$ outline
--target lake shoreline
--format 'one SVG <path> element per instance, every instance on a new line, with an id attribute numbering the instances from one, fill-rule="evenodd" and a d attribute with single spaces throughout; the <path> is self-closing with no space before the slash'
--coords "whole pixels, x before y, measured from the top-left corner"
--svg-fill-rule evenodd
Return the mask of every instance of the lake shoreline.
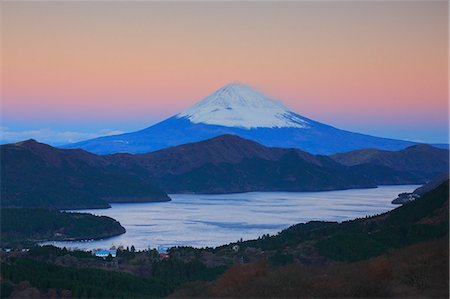
<path id="1" fill-rule="evenodd" d="M 295 224 L 313 221 L 330 221 L 339 222 L 381 213 L 394 209 L 397 206 L 390 203 L 399 193 L 413 191 L 418 185 L 398 185 L 396 186 L 381 186 L 377 188 L 314 192 L 253 192 L 233 194 L 171 194 L 173 200 L 168 202 L 142 203 L 114 203 L 110 209 L 83 211 L 97 215 L 103 215 L 118 220 L 128 232 L 118 236 L 95 241 L 61 242 L 53 240 L 45 243 L 62 247 L 87 249 L 116 247 L 121 245 L 125 247 L 133 245 L 139 250 L 168 246 L 216 247 L 242 239 L 246 240 L 255 239 L 265 234 L 274 234 Z"/>

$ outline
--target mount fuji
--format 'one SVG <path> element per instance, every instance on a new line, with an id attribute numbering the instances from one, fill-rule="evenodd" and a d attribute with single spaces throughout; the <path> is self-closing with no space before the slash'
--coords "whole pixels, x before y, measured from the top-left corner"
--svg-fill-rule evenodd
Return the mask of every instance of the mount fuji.
<path id="1" fill-rule="evenodd" d="M 267 146 L 289 148 L 297 148 L 315 154 L 331 154 L 365 148 L 373 148 L 389 150 L 401 150 L 416 143 L 406 141 L 376 137 L 342 130 L 304 117 L 290 110 L 280 102 L 272 99 L 246 85 L 239 83 L 231 83 L 222 87 L 201 101 L 184 111 L 145 129 L 135 132 L 97 138 L 63 146 L 67 148 L 80 148 L 98 154 L 108 154 L 121 152 L 140 153 L 153 151 L 186 143 L 195 142 L 226 134 L 231 134 L 250 139 Z"/>

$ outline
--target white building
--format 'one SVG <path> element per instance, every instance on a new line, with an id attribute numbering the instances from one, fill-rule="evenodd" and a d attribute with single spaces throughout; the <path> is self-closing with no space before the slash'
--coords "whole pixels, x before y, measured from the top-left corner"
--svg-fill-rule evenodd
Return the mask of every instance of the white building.
<path id="1" fill-rule="evenodd" d="M 117 251 L 115 250 L 102 250 L 94 252 L 95 256 L 99 257 L 106 258 L 110 255 L 114 258 L 116 257 Z"/>

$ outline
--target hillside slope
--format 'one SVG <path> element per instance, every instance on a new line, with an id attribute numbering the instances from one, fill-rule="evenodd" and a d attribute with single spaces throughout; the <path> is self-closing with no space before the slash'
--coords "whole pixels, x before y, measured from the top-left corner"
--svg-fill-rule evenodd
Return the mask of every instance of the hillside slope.
<path id="1" fill-rule="evenodd" d="M 315 247 L 321 255 L 334 260 L 354 261 L 369 258 L 385 252 L 393 248 L 401 247 L 428 240 L 448 236 L 449 212 L 449 182 L 447 181 L 438 187 L 412 202 L 381 215 L 341 223 L 331 222 L 312 222 L 293 226 L 272 237 L 260 240 L 244 242 L 243 246 L 258 247 L 264 250 L 272 250 L 283 249 L 310 240 L 315 240 Z"/>
<path id="2" fill-rule="evenodd" d="M 60 297 L 64 294 L 80 297 L 110 298 L 116 296 L 131 298 L 153 297 L 210 298 L 348 298 L 357 297 L 384 298 L 388 297 L 429 298 L 447 298 L 449 289 L 448 252 L 448 214 L 449 186 L 446 182 L 417 201 L 381 215 L 342 223 L 314 222 L 292 226 L 276 236 L 263 236 L 256 240 L 234 243 L 215 248 L 202 248 L 178 247 L 169 249 L 170 258 L 161 260 L 156 251 L 118 251 L 117 258 L 112 261 L 100 260 L 87 253 L 69 251 L 52 247 L 38 247 L 24 253 L 5 254 L 1 255 L 2 295 L 20 297 L 32 291 L 35 297 L 51 294 L 55 297 Z"/>
<path id="3" fill-rule="evenodd" d="M 115 220 L 109 217 L 103 216 L 95 216 L 91 214 L 83 213 L 72 213 L 41 209 L 27 208 L 9 208 L 0 208 L 1 218 L 1 225 L 0 229 L 1 235 L 0 242 L 3 247 L 15 247 L 15 244 L 32 243 L 50 240 L 85 240 L 107 238 L 125 233 L 125 229 Z"/>
<path id="4" fill-rule="evenodd" d="M 215 260 L 219 263 L 224 260 L 233 265 L 220 277 L 211 283 L 198 282 L 185 285 L 169 296 L 175 298 L 195 297 L 200 298 L 269 298 L 280 297 L 293 298 L 388 297 L 428 297 L 447 298 L 449 291 L 448 249 L 449 226 L 449 183 L 448 181 L 413 202 L 381 215 L 342 223 L 328 222 L 312 222 L 294 225 L 275 236 L 264 236 L 256 240 L 234 243 L 217 248 L 208 254 L 202 254 L 205 260 Z M 193 250 L 188 248 L 175 248 L 170 251 L 172 255 L 189 257 Z M 201 257 L 202 249 L 194 254 Z M 232 249 L 235 245 L 239 246 L 237 251 Z"/>
<path id="5" fill-rule="evenodd" d="M 351 166 L 364 164 L 381 165 L 400 171 L 419 171 L 427 175 L 432 176 L 438 175 L 444 172 L 448 171 L 449 159 L 448 150 L 434 147 L 429 145 L 421 144 L 417 145 L 414 145 L 399 151 L 391 151 L 372 149 L 365 149 L 331 155 L 330 157 L 334 160 L 344 165 Z"/>
<path id="6" fill-rule="evenodd" d="M 244 139 L 234 135 L 222 135 L 207 140 L 173 147 L 149 153 L 132 155 L 118 154 L 106 156 L 123 167 L 143 167 L 159 186 L 168 192 L 222 193 L 252 191 L 312 191 L 367 187 L 385 184 L 422 184 L 432 178 L 434 174 L 448 166 L 448 150 L 439 149 L 429 146 L 414 146 L 401 151 L 383 151 L 388 156 L 395 156 L 389 163 L 378 163 L 376 159 L 343 165 L 333 156 L 314 155 L 297 149 L 291 149 L 267 147 L 250 140 Z"/>
<path id="7" fill-rule="evenodd" d="M 28 141 L 0 146 L 3 162 L 1 166 L 2 176 L 2 205 L 6 207 L 45 207 L 65 209 L 108 207 L 108 203 L 117 202 L 163 201 L 169 200 L 165 192 L 180 193 L 222 193 L 256 191 L 315 191 L 375 187 L 381 184 L 423 184 L 433 177 L 435 173 L 448 166 L 448 150 L 437 149 L 430 146 L 416 146 L 397 152 L 383 151 L 383 156 L 392 157 L 386 163 L 380 163 L 378 159 L 359 159 L 361 163 L 344 161 L 347 165 L 340 164 L 338 158 L 312 154 L 296 149 L 272 148 L 232 135 L 223 135 L 206 140 L 143 154 L 126 154 L 96 155 L 80 150 L 59 149 L 32 141 Z"/>
<path id="8" fill-rule="evenodd" d="M 111 164 L 105 158 L 80 150 L 62 150 L 31 140 L 14 144 L 0 145 L 0 151 L 2 159 L 1 168 L 1 185 L 2 207 L 39 207 L 59 209 L 100 208 L 109 207 L 109 202 L 162 201 L 170 200 L 166 193 L 151 183 L 142 179 L 131 173 L 124 173 L 122 169 Z"/>
<path id="9" fill-rule="evenodd" d="M 292 191 L 310 191 L 342 189 L 375 186 L 370 179 L 355 175 L 348 168 L 337 163 L 325 156 L 312 155 L 302 151 L 294 149 L 269 148 L 252 141 L 231 135 L 223 135 L 208 140 L 179 146 L 145 154 L 130 156 L 138 165 L 145 168 L 149 174 L 162 188 L 168 192 L 220 193 L 254 191 L 273 191 L 277 190 Z M 117 160 L 120 155 L 113 155 Z"/>

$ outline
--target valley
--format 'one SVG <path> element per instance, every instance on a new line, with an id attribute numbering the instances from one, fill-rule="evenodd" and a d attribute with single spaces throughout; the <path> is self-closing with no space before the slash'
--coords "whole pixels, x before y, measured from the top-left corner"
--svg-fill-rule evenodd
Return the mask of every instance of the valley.
<path id="1" fill-rule="evenodd" d="M 128 249 L 119 250 L 117 258 L 112 260 L 97 258 L 88 253 L 45 246 L 33 248 L 29 252 L 1 254 L 2 296 L 34 296 L 98 298 L 131 297 L 201 297 L 233 298 L 239 295 L 271 298 L 280 294 L 287 297 L 304 297 L 313 296 L 330 298 L 343 296 L 396 297 L 406 293 L 410 296 L 448 297 L 448 210 L 449 190 L 447 181 L 413 202 L 383 214 L 340 223 L 314 221 L 289 227 L 276 235 L 264 235 L 254 240 L 232 243 L 214 248 L 173 247 L 168 250 L 169 258 L 163 258 L 154 250 L 135 251 Z"/>
<path id="2" fill-rule="evenodd" d="M 134 245 L 137 250 L 144 250 L 150 248 L 165 248 L 174 246 L 213 247 L 243 239 L 248 240 L 268 234 L 273 235 L 286 228 L 297 223 L 304 223 L 315 220 L 320 221 L 336 221 L 340 222 L 382 213 L 398 207 L 390 203 L 399 193 L 410 192 L 415 189 L 417 185 L 403 185 L 401 186 L 382 186 L 377 188 L 319 192 L 259 192 L 228 194 L 169 194 L 173 201 L 157 203 L 144 203 L 112 204 L 111 209 L 80 210 L 80 211 L 113 218 L 120 222 L 126 229 L 127 233 L 111 238 L 86 242 L 68 242 L 61 241 L 40 243 L 75 249 L 92 250 L 98 248 L 105 248 Z"/>

